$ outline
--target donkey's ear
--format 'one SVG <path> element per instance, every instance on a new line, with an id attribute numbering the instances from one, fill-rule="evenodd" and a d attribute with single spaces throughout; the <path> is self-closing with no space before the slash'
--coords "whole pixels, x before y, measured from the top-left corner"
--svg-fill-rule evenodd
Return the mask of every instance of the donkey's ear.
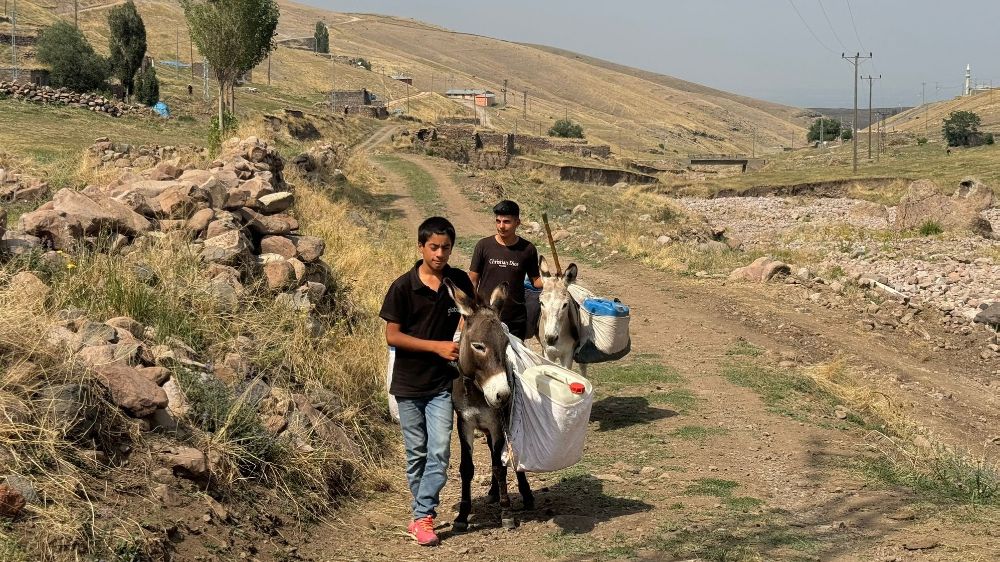
<path id="1" fill-rule="evenodd" d="M 578 269 L 575 263 L 572 263 L 566 268 L 564 276 L 565 281 L 567 284 L 571 284 L 575 282 L 578 273 Z"/>
<path id="2" fill-rule="evenodd" d="M 547 262 L 545 259 L 544 255 L 539 255 L 539 270 L 542 277 L 547 278 L 551 276 L 551 272 L 549 270 Z"/>
<path id="3" fill-rule="evenodd" d="M 500 310 L 508 295 L 508 282 L 503 282 L 493 290 L 490 297 L 489 306 L 495 310 Z"/>
<path id="4" fill-rule="evenodd" d="M 461 315 L 465 317 L 469 317 L 474 313 L 475 307 L 473 300 L 467 294 L 457 287 L 451 279 L 447 278 L 443 280 L 450 295 L 457 306 Z"/>

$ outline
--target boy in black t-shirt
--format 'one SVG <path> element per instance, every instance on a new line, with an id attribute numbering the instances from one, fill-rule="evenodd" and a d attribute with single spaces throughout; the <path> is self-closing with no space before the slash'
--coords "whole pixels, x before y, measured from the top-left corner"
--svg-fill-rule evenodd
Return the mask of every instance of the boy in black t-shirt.
<path id="1" fill-rule="evenodd" d="M 425 220 L 418 229 L 418 247 L 423 259 L 391 284 L 379 316 L 386 321 L 386 342 L 396 348 L 390 392 L 397 400 L 407 462 L 407 477 L 412 496 L 413 516 L 407 531 L 423 546 L 434 546 L 440 542 L 434 531 L 434 521 L 441 491 L 445 485 L 449 460 L 453 413 L 451 390 L 457 371 L 451 362 L 458 359 L 458 346 L 453 340 L 461 316 L 443 281 L 450 278 L 464 293 L 472 294 L 473 287 L 466 273 L 447 264 L 455 241 L 455 231 L 448 219 L 432 217 Z"/>
<path id="2" fill-rule="evenodd" d="M 470 267 L 469 276 L 481 297 L 487 300 L 497 286 L 506 281 L 508 285 L 508 297 L 505 301 L 500 315 L 501 321 L 506 324 L 511 334 L 524 340 L 529 332 L 527 324 L 527 310 L 525 304 L 524 280 L 526 275 L 535 287 L 540 289 L 542 285 L 539 270 L 539 259 L 537 250 L 532 243 L 519 237 L 516 232 L 521 223 L 519 204 L 505 199 L 493 207 L 497 234 L 480 240 L 475 247 Z"/>

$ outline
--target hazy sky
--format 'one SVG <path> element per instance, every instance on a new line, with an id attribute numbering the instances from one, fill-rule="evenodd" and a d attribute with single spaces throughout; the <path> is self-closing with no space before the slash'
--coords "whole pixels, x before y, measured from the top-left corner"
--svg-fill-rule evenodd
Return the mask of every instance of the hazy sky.
<path id="1" fill-rule="evenodd" d="M 308 4 L 344 12 L 366 12 L 411 17 L 456 30 L 510 40 L 551 45 L 750 96 L 804 107 L 852 105 L 853 66 L 840 58 L 842 52 L 874 52 L 874 61 L 861 67 L 862 74 L 884 75 L 874 88 L 875 106 L 919 105 L 924 81 L 928 100 L 951 97 L 962 92 L 965 64 L 972 64 L 973 80 L 1000 85 L 1000 0 L 514 0 L 492 1 L 452 0 L 300 0 Z M 867 106 L 867 88 L 859 88 L 859 97 Z"/>

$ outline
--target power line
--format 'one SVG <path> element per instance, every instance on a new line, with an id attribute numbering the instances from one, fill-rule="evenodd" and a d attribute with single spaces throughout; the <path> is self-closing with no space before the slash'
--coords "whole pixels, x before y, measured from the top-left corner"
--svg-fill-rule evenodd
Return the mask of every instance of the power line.
<path id="1" fill-rule="evenodd" d="M 863 43 L 860 38 L 851 6 L 850 0 L 845 0 L 850 16 L 851 21 L 855 36 L 858 41 L 862 51 L 865 50 Z"/>
<path id="2" fill-rule="evenodd" d="M 833 35 L 844 51 L 848 49 L 840 39 L 836 32 L 821 0 L 817 0 L 822 12 L 825 19 Z"/>
<path id="3" fill-rule="evenodd" d="M 821 46 L 832 54 L 836 54 L 834 50 L 827 46 L 815 33 L 808 24 L 792 0 L 787 0 L 809 33 Z"/>

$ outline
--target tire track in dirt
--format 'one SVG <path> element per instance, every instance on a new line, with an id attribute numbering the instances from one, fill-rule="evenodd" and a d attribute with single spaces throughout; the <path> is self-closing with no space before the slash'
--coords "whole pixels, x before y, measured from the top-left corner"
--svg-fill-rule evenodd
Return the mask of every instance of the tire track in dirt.
<path id="1" fill-rule="evenodd" d="M 825 560 L 871 560 L 899 551 L 901 542 L 937 527 L 936 537 L 947 537 L 949 547 L 963 549 L 971 540 L 938 521 L 905 517 L 913 498 L 903 490 L 871 490 L 858 473 L 842 468 L 844 461 L 864 455 L 861 431 L 823 427 L 772 412 L 756 393 L 729 382 L 718 374 L 732 361 L 733 344 L 742 338 L 775 350 L 788 346 L 746 324 L 741 302 L 716 288 L 627 264 L 615 264 L 612 269 L 582 267 L 579 280 L 599 292 L 618 296 L 633 307 L 633 358 L 657 357 L 682 377 L 681 382 L 653 383 L 665 390 L 689 390 L 699 403 L 688 410 L 653 404 L 635 386 L 603 392 L 596 404 L 584 463 L 561 474 L 530 475 L 540 506 L 536 512 L 523 514 L 521 527 L 511 533 L 495 527 L 496 511 L 480 502 L 486 490 L 474 484 L 475 511 L 480 527 L 466 534 L 451 534 L 449 526 L 458 492 L 457 461 L 453 464 L 439 519 L 444 545 L 433 552 L 434 559 L 545 560 L 590 552 L 615 539 L 638 545 L 630 556 L 652 560 L 675 558 L 660 550 L 682 550 L 686 544 L 711 544 L 715 535 L 722 534 L 721 548 L 749 548 L 762 553 L 765 559 L 809 559 L 808 554 L 773 538 L 786 535 L 809 546 Z M 362 559 L 371 560 L 423 559 L 426 554 L 400 533 L 409 511 L 409 498 L 401 468 L 393 474 L 393 490 L 355 508 L 356 515 L 337 531 L 356 533 L 349 545 L 337 544 L 340 554 L 318 560 Z M 451 176 L 455 169 L 451 163 L 413 155 L 395 154 L 427 171 L 435 179 L 446 212 L 461 236 L 491 234 L 492 216 L 474 209 Z M 726 509 L 726 497 L 685 493 L 685 488 L 713 483 L 736 486 L 737 496 L 761 499 L 767 508 L 783 515 L 763 518 L 746 536 L 726 537 L 727 527 L 738 527 L 744 516 Z M 383 168 L 398 205 L 413 227 L 421 217 L 401 178 Z M 481 444 L 476 449 L 478 483 L 488 463 Z M 928 552 L 921 560 L 947 560 L 951 548 Z M 681 436 L 696 429 L 704 438 L 686 439 Z M 679 526 L 664 538 L 661 528 Z"/>

